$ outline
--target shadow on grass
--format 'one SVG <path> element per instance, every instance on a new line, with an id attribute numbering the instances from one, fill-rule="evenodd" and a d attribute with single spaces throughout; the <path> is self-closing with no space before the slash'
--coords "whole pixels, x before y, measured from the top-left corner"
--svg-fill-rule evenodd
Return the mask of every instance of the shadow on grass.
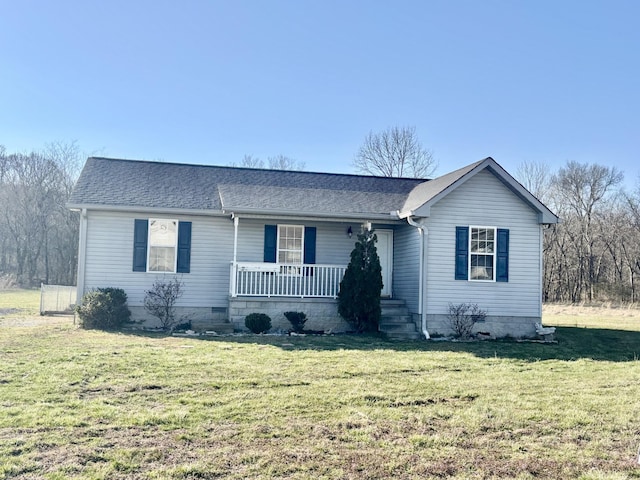
<path id="1" fill-rule="evenodd" d="M 467 353 L 482 358 L 510 358 L 526 361 L 559 360 L 572 361 L 582 359 L 590 359 L 596 361 L 625 362 L 640 361 L 640 332 L 620 330 L 568 327 L 558 327 L 556 331 L 557 343 L 542 343 L 520 342 L 510 339 L 468 342 L 436 341 L 414 341 L 406 342 L 389 340 L 377 334 L 345 334 L 310 336 L 260 335 L 225 336 L 213 337 L 188 337 L 186 339 L 216 343 L 226 343 L 268 345 L 287 350 L 309 350 L 326 351 L 349 350 L 374 351 L 386 350 L 412 352 L 454 352 Z M 139 331 L 122 332 L 131 335 L 152 338 L 162 338 L 168 335 Z"/>

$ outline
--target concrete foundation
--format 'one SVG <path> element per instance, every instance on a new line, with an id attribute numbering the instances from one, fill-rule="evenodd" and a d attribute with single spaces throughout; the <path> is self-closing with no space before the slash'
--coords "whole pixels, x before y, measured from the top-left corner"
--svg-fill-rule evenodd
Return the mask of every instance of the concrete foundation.
<path id="1" fill-rule="evenodd" d="M 352 329 L 348 323 L 338 314 L 337 300 L 321 298 L 296 298 L 274 297 L 270 298 L 258 297 L 238 297 L 229 299 L 229 318 L 236 331 L 247 331 L 244 322 L 246 316 L 252 313 L 265 313 L 272 319 L 272 331 L 287 331 L 291 329 L 291 325 L 284 315 L 285 311 L 293 311 L 304 312 L 308 319 L 305 325 L 305 329 L 338 332 L 344 332 Z"/>
<path id="2" fill-rule="evenodd" d="M 228 310 L 225 308 L 199 307 L 175 307 L 176 311 L 176 317 L 178 324 L 190 321 L 194 327 L 199 324 L 206 324 L 213 321 L 226 322 L 228 319 Z M 137 327 L 144 328 L 159 328 L 160 324 L 158 318 L 151 316 L 142 306 L 133 306 L 129 308 L 131 312 L 131 319 L 138 323 Z"/>
<path id="3" fill-rule="evenodd" d="M 481 332 L 485 332 L 496 338 L 506 337 L 521 338 L 531 338 L 536 337 L 535 322 L 541 322 L 540 317 L 491 316 L 487 316 L 485 321 L 476 323 L 473 330 L 474 333 Z M 427 314 L 427 329 L 431 335 L 436 335 L 449 336 L 453 334 L 447 315 L 441 314 Z"/>

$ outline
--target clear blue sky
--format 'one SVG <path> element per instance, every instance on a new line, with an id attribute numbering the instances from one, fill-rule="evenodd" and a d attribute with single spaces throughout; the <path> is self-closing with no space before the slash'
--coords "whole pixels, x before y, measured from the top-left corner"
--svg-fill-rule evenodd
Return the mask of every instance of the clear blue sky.
<path id="1" fill-rule="evenodd" d="M 351 162 L 366 133 L 395 125 L 415 126 L 421 142 L 435 153 L 441 174 L 490 155 L 513 173 L 522 161 L 543 161 L 555 168 L 570 160 L 614 166 L 625 172 L 627 183 L 635 185 L 640 171 L 640 1 L 455 0 L 377 1 L 322 0 L 136 1 L 65 1 L 0 0 L 0 141 L 10 152 L 40 149 L 49 141 L 76 141 L 85 152 L 114 157 L 228 165 L 248 153 L 263 158 L 281 153 L 305 162 L 309 171 L 352 172 Z"/>

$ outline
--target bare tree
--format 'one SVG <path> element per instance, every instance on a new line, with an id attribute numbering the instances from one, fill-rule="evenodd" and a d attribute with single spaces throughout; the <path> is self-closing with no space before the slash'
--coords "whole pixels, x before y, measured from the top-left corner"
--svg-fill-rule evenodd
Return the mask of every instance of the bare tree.
<path id="1" fill-rule="evenodd" d="M 523 161 L 518 167 L 515 175 L 518 181 L 529 191 L 540 200 L 544 202 L 548 201 L 551 185 L 551 171 L 548 165 L 543 162 L 539 162 Z"/>
<path id="2" fill-rule="evenodd" d="M 415 127 L 401 127 L 395 126 L 378 133 L 370 132 L 365 138 L 364 142 L 354 158 L 353 165 L 358 172 L 366 174 L 390 177 L 405 177 L 426 178 L 434 173 L 437 167 L 437 163 L 434 158 L 432 152 L 422 146 L 417 137 Z"/>
<path id="3" fill-rule="evenodd" d="M 245 154 L 240 162 L 232 162 L 228 165 L 232 167 L 253 168 L 264 168 L 264 162 L 259 158 L 252 155 Z"/>
<path id="4" fill-rule="evenodd" d="M 281 154 L 267 158 L 268 167 L 265 167 L 265 163 L 261 158 L 245 154 L 240 162 L 233 162 L 228 165 L 233 167 L 254 168 L 260 168 L 258 169 L 266 168 L 278 170 L 305 170 L 305 163 L 303 162 Z"/>
<path id="5" fill-rule="evenodd" d="M 602 238 L 597 234 L 597 224 L 603 212 L 612 207 L 618 187 L 624 176 L 614 167 L 608 167 L 595 164 L 586 164 L 570 161 L 553 176 L 556 204 L 567 220 L 561 227 L 566 230 L 576 257 L 574 267 L 576 280 L 572 301 L 580 301 L 585 289 L 589 300 L 593 300 L 595 296 L 595 287 L 598 281 L 603 254 Z"/>
<path id="6" fill-rule="evenodd" d="M 269 168 L 277 170 L 296 170 L 300 171 L 305 169 L 305 163 L 301 161 L 280 154 L 272 157 L 268 157 Z"/>

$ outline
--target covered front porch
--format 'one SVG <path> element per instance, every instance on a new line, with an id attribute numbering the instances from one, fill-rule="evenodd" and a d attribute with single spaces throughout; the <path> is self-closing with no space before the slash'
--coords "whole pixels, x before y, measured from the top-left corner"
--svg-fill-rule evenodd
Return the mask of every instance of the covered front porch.
<path id="1" fill-rule="evenodd" d="M 361 228 L 374 228 L 370 222 L 359 223 L 346 221 L 337 222 L 328 220 L 318 221 L 289 220 L 285 223 L 253 217 L 241 219 L 238 215 L 233 215 L 234 233 L 233 257 L 230 263 L 229 286 L 229 297 L 259 297 L 270 298 L 279 297 L 336 299 L 356 239 L 354 233 Z M 388 298 L 392 296 L 394 244 L 394 231 L 392 226 L 375 226 L 378 255 L 381 263 L 384 287 L 381 296 Z"/>
<path id="2" fill-rule="evenodd" d="M 259 262 L 231 262 L 230 289 L 229 294 L 232 299 L 239 296 L 258 297 L 287 297 L 310 298 L 337 298 L 341 282 L 347 265 L 298 264 L 282 264 Z"/>

